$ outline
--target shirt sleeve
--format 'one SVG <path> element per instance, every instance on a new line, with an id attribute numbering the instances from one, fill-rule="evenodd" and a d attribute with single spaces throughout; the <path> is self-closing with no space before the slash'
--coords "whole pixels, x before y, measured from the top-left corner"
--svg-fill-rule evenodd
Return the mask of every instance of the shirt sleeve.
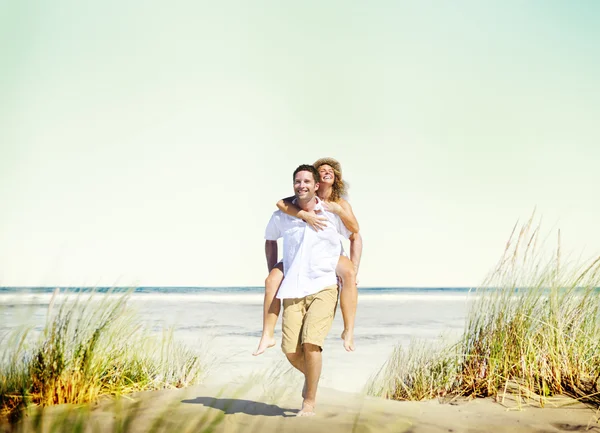
<path id="1" fill-rule="evenodd" d="M 338 216 L 336 215 L 337 230 L 344 238 L 348 239 L 352 234 L 346 227 Z"/>
<path id="2" fill-rule="evenodd" d="M 265 234 L 264 236 L 265 240 L 271 240 L 275 241 L 281 237 L 280 222 L 280 216 L 277 210 L 271 217 L 265 230 Z"/>

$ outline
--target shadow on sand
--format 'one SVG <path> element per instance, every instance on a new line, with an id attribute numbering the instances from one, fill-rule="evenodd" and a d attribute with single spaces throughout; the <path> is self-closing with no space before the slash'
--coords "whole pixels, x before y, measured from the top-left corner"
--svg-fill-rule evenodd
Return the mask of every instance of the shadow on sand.
<path id="1" fill-rule="evenodd" d="M 251 415 L 276 416 L 287 417 L 295 416 L 299 409 L 285 409 L 278 406 L 249 400 L 225 398 L 203 397 L 197 397 L 193 399 L 182 400 L 182 403 L 193 404 L 200 404 L 205 406 L 223 411 L 224 414 L 230 414 L 243 413 Z"/>

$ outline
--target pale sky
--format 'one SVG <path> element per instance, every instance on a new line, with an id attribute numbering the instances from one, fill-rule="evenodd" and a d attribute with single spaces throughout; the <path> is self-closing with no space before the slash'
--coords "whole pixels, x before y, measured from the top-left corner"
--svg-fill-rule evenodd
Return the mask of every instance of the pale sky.
<path id="1" fill-rule="evenodd" d="M 0 3 L 0 286 L 117 285 L 194 286 L 262 285 L 266 274 L 263 234 L 277 199 L 292 194 L 292 173 L 296 166 L 328 155 L 338 159 L 350 184 L 350 200 L 361 225 L 365 251 L 359 277 L 360 286 L 476 286 L 497 261 L 515 221 L 526 219 L 536 207 L 547 232 L 560 227 L 564 249 L 588 256 L 600 253 L 598 167 L 600 160 L 600 3 L 595 1 L 356 1 L 258 2 L 19 0 Z"/>

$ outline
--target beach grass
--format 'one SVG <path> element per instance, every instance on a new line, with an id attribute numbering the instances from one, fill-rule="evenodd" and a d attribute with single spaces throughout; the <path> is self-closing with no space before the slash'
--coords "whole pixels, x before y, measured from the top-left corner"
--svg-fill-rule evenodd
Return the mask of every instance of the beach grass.
<path id="1" fill-rule="evenodd" d="M 3 338 L 0 354 L 0 414 L 12 420 L 18 419 L 29 406 L 47 406 L 67 403 L 76 404 L 96 401 L 102 396 L 118 396 L 138 391 L 187 386 L 199 382 L 205 373 L 208 366 L 200 355 L 175 342 L 171 332 L 165 330 L 161 338 L 151 336 L 128 306 L 131 291 L 102 293 L 89 292 L 61 293 L 57 290 L 53 295 L 48 309 L 46 324 L 36 336 L 32 327 L 24 327 Z"/>
<path id="2" fill-rule="evenodd" d="M 420 401 L 448 395 L 455 387 L 454 381 L 457 376 L 457 370 L 459 366 L 457 356 L 451 351 L 455 350 L 455 346 L 439 346 L 429 341 L 419 340 L 412 340 L 408 348 L 400 346 L 395 347 L 390 357 L 384 366 L 379 372 L 367 385 L 367 394 L 396 400 L 413 401 Z"/>
<path id="3" fill-rule="evenodd" d="M 367 390 L 369 394 L 397 400 L 420 400 L 441 397 L 464 396 L 475 397 L 502 396 L 508 391 L 527 399 L 537 399 L 542 406 L 547 398 L 558 395 L 568 395 L 596 405 L 600 403 L 600 272 L 600 257 L 584 260 L 570 260 L 561 256 L 559 231 L 557 246 L 549 254 L 544 246 L 548 241 L 540 239 L 540 224 L 533 225 L 533 216 L 517 230 L 515 226 L 498 265 L 480 287 L 471 294 L 470 307 L 463 334 L 456 343 L 448 344 L 415 342 L 407 348 L 397 347 L 388 362 L 368 384 Z"/>

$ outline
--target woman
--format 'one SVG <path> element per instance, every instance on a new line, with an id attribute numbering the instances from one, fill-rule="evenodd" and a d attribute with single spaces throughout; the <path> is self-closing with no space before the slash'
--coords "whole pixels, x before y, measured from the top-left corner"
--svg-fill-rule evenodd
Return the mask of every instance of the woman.
<path id="1" fill-rule="evenodd" d="M 350 260 L 345 254 L 341 255 L 336 268 L 336 272 L 342 283 L 340 302 L 344 324 L 344 330 L 341 336 L 344 347 L 347 351 L 354 351 L 353 335 L 357 298 L 356 278 L 362 252 L 362 239 L 359 233 L 359 226 L 349 203 L 343 198 L 346 194 L 347 186 L 342 177 L 341 163 L 332 158 L 321 158 L 313 164 L 319 173 L 320 179 L 317 195 L 323 202 L 323 207 L 327 210 L 338 215 L 346 227 L 352 234 L 350 238 Z M 265 283 L 265 294 L 263 308 L 263 329 L 259 345 L 253 355 L 262 354 L 266 349 L 275 345 L 274 332 L 281 305 L 281 301 L 275 297 L 284 276 L 282 262 L 280 262 L 270 271 Z M 302 219 L 315 230 L 321 230 L 326 224 L 327 218 L 311 212 L 305 212 L 292 203 L 294 196 L 278 201 L 277 207 L 286 214 Z"/>

